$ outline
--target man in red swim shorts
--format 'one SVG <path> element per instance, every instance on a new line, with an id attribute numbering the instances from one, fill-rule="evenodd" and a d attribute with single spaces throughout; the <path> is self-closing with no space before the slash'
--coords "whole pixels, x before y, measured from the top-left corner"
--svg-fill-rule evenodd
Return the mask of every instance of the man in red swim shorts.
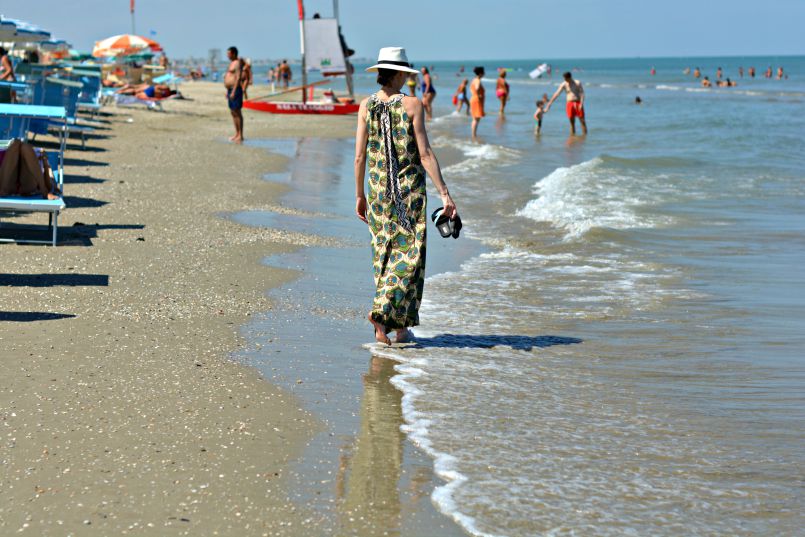
<path id="1" fill-rule="evenodd" d="M 570 125 L 571 135 L 575 135 L 575 121 L 578 117 L 582 127 L 583 134 L 587 135 L 587 129 L 584 110 L 584 101 L 585 97 L 583 88 L 581 84 L 578 80 L 574 80 L 570 72 L 563 73 L 564 82 L 558 88 L 548 103 L 545 109 L 546 114 L 548 112 L 552 104 L 562 92 L 567 92 L 567 99 L 566 110 Z"/>

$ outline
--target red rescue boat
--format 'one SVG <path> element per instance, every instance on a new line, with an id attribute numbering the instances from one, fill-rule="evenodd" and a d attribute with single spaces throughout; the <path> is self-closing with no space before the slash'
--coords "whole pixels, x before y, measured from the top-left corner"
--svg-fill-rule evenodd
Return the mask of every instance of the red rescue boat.
<path id="1" fill-rule="evenodd" d="M 335 115 L 341 115 L 357 113 L 360 105 L 357 103 L 332 103 L 316 101 L 300 102 L 274 101 L 255 101 L 245 101 L 243 105 L 246 108 L 259 111 L 277 114 L 312 114 Z"/>
<path id="2" fill-rule="evenodd" d="M 338 1 L 334 0 L 333 18 L 323 18 L 318 15 L 311 19 L 305 19 L 303 0 L 297 0 L 301 35 L 302 73 L 302 85 L 262 98 L 248 100 L 243 103 L 244 108 L 264 112 L 278 114 L 301 114 L 342 115 L 358 113 L 359 104 L 354 101 L 351 73 L 353 69 L 347 57 L 355 51 L 349 50 L 341 34 L 338 19 Z M 313 100 L 313 87 L 326 83 L 328 77 L 345 75 L 349 97 L 337 99 L 331 91 L 325 93 L 326 100 Z M 264 99 L 296 91 L 301 91 L 302 101 L 272 101 Z M 308 84 L 307 79 L 307 71 L 319 71 L 326 79 Z"/>

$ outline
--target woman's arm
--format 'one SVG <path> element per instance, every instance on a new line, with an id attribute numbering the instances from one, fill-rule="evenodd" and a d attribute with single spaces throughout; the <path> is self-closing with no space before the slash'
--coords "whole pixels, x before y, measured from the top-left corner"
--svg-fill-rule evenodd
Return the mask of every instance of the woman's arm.
<path id="1" fill-rule="evenodd" d="M 424 108 L 421 102 L 417 99 L 405 98 L 409 105 L 405 107 L 412 112 L 414 131 L 416 141 L 420 156 L 421 162 L 427 173 L 431 178 L 441 198 L 444 208 L 443 214 L 452 219 L 457 215 L 457 209 L 442 178 L 440 167 L 436 157 L 429 143 L 425 127 Z"/>
<path id="2" fill-rule="evenodd" d="M 368 139 L 368 132 L 366 120 L 366 105 L 367 101 L 365 98 L 360 105 L 358 116 L 358 122 L 356 132 L 356 139 L 354 169 L 356 188 L 356 213 L 359 219 L 368 224 L 366 216 L 367 204 L 364 187 L 366 162 L 367 159 L 366 150 Z"/>

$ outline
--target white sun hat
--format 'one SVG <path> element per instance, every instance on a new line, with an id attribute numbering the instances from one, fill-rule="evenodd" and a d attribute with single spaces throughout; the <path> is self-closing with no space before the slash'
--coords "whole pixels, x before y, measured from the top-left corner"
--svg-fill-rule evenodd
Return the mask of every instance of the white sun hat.
<path id="1" fill-rule="evenodd" d="M 379 69 L 385 69 L 401 71 L 409 73 L 418 74 L 417 70 L 413 69 L 408 61 L 405 49 L 401 47 L 385 47 L 380 49 L 377 62 L 376 64 L 366 69 L 366 71 L 373 72 Z"/>

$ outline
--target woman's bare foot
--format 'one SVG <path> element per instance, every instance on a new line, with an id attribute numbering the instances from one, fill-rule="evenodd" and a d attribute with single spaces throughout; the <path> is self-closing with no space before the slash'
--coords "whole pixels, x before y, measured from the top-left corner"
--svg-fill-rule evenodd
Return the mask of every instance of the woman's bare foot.
<path id="1" fill-rule="evenodd" d="M 396 332 L 395 343 L 408 343 L 410 340 L 410 335 L 411 337 L 410 331 L 406 328 L 402 329 L 397 329 Z"/>
<path id="2" fill-rule="evenodd" d="M 387 337 L 385 327 L 381 324 L 373 319 L 370 312 L 368 316 L 369 321 L 373 326 L 375 330 L 375 338 L 377 342 L 383 343 L 387 345 L 391 345 L 391 340 Z"/>

